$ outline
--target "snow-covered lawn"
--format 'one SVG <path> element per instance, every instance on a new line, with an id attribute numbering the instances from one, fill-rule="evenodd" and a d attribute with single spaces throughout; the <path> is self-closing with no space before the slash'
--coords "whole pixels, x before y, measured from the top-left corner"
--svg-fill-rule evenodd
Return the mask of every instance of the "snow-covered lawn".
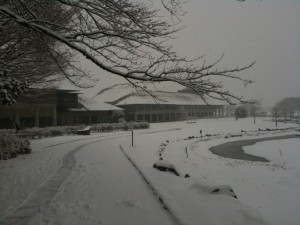
<path id="1" fill-rule="evenodd" d="M 217 120 L 198 120 L 194 123 L 180 122 L 176 123 L 181 129 L 180 131 L 163 134 L 157 134 L 156 140 L 162 139 L 161 143 L 151 143 L 149 137 L 140 137 L 133 148 L 127 145 L 127 152 L 141 168 L 146 175 L 155 185 L 163 197 L 167 199 L 171 209 L 180 217 L 182 223 L 189 224 L 198 224 L 198 220 L 205 224 L 263 224 L 268 222 L 261 220 L 260 213 L 271 224 L 298 224 L 299 218 L 296 212 L 299 208 L 295 206 L 297 199 L 290 205 L 288 199 L 298 194 L 300 189 L 299 180 L 294 170 L 288 170 L 280 164 L 272 161 L 268 163 L 253 162 L 223 158 L 212 154 L 208 148 L 230 141 L 246 139 L 253 139 L 261 137 L 278 136 L 299 133 L 293 130 L 279 131 L 259 131 L 257 130 L 274 129 L 276 124 L 259 119 L 254 126 L 252 119 L 247 119 L 236 121 L 232 119 L 219 119 Z M 153 161 L 158 160 L 160 157 L 174 165 L 181 175 L 189 174 L 191 178 L 181 178 L 169 173 L 156 172 L 152 170 Z M 222 187 L 222 185 L 230 185 L 238 196 L 238 200 L 224 195 L 213 195 L 206 191 L 214 187 Z M 216 136 L 199 138 L 201 128 L 204 135 L 208 134 L 220 134 Z M 278 211 L 278 205 L 282 204 L 283 197 L 287 204 Z M 278 124 L 279 128 L 291 127 L 291 124 Z M 282 215 L 290 209 L 289 218 Z M 165 127 L 172 127 L 175 123 L 164 124 Z M 281 182 L 283 186 L 279 187 L 275 182 Z M 252 206 L 252 209 L 247 208 L 244 204 Z M 242 137 L 230 137 L 231 135 L 238 136 L 242 134 Z M 155 124 L 152 126 L 163 126 L 163 124 Z M 284 185 L 293 187 L 285 189 Z M 283 174 L 292 174 L 287 177 Z M 286 194 L 285 190 L 292 191 Z"/>
<path id="2" fill-rule="evenodd" d="M 22 156 L 6 161 L 0 161 L 0 225 L 18 221 L 25 224 L 123 224 L 218 224 L 267 224 L 266 220 L 271 224 L 297 224 L 299 220 L 289 219 L 297 216 L 296 197 L 293 205 L 289 204 L 277 212 L 280 201 L 284 204 L 283 198 L 289 199 L 299 195 L 299 176 L 295 171 L 296 166 L 287 159 L 289 154 L 282 149 L 278 159 L 278 150 L 270 156 L 277 157 L 274 162 L 264 163 L 227 159 L 212 154 L 208 149 L 213 146 L 233 140 L 299 133 L 293 130 L 269 131 L 257 131 L 275 128 L 275 124 L 258 118 L 256 125 L 251 118 L 235 121 L 232 117 L 222 119 L 209 119 L 197 120 L 192 123 L 186 121 L 151 124 L 151 129 L 134 131 L 134 147 L 131 146 L 131 132 L 119 132 L 96 134 L 88 136 L 65 136 L 31 141 L 32 154 Z M 162 157 L 166 163 L 172 163 L 181 175 L 190 174 L 188 179 L 154 169 L 152 165 Z M 296 125 L 279 123 L 279 129 Z M 279 215 L 289 209 L 289 218 Z M 231 187 L 239 199 L 232 197 Z M 281 146 L 290 145 L 292 139 L 287 141 Z M 201 129 L 204 138 L 199 138 Z M 284 193 L 285 189 L 294 193 Z"/>
<path id="3" fill-rule="evenodd" d="M 271 224 L 300 224 L 300 213 L 299 215 L 300 206 L 300 138 L 296 139 L 287 139 L 259 142 L 252 146 L 248 146 L 244 147 L 245 152 L 255 155 L 262 156 L 270 160 L 271 170 L 268 164 L 263 167 L 260 167 L 259 175 L 257 181 L 261 183 L 261 187 L 259 187 L 259 191 L 262 193 L 260 198 L 251 198 L 251 196 L 245 196 L 245 202 L 254 207 L 258 207 L 265 217 L 270 219 Z"/>

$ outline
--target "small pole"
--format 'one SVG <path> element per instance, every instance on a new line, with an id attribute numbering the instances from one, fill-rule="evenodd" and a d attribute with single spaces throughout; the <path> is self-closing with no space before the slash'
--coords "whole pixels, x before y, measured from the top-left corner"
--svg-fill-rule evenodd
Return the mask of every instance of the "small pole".
<path id="1" fill-rule="evenodd" d="M 202 138 L 202 130 L 200 130 L 201 140 Z"/>
<path id="2" fill-rule="evenodd" d="M 132 136 L 132 147 L 133 145 L 133 124 L 131 124 Z"/>
<path id="3" fill-rule="evenodd" d="M 275 107 L 275 122 L 277 128 L 277 107 Z"/>
<path id="4" fill-rule="evenodd" d="M 256 120 L 255 116 L 256 112 L 255 105 L 253 105 L 253 112 L 254 124 L 256 124 Z"/>
<path id="5" fill-rule="evenodd" d="M 185 148 L 186 157 L 188 158 L 188 147 Z"/>
<path id="6" fill-rule="evenodd" d="M 285 109 L 284 118 L 284 123 L 286 123 L 287 115 L 287 113 Z"/>

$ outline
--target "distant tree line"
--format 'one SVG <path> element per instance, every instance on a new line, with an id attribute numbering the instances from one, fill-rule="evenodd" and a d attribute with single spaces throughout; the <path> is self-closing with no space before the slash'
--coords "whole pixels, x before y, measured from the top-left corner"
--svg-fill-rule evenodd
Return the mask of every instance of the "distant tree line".
<path id="1" fill-rule="evenodd" d="M 287 97 L 289 98 L 285 98 L 275 104 L 274 109 L 275 110 L 276 108 L 278 115 L 278 116 L 285 117 L 290 117 L 299 116 L 300 106 L 300 97 Z"/>

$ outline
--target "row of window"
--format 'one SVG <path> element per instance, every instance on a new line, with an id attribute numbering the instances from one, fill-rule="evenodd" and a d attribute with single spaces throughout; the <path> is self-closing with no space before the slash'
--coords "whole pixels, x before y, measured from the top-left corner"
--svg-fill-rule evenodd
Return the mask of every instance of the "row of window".
<path id="1" fill-rule="evenodd" d="M 137 115 L 136 119 L 134 114 L 130 114 L 126 116 L 126 120 L 129 121 L 136 121 L 134 120 L 141 121 L 155 122 L 174 121 L 180 119 L 186 119 L 184 118 L 188 115 L 180 113 L 171 113 L 165 114 L 159 113 L 161 114 L 137 114 Z M 213 112 L 197 112 L 193 113 L 189 113 L 188 116 L 191 117 L 199 117 L 197 118 L 206 117 L 210 117 L 214 116 Z"/>
<path id="2" fill-rule="evenodd" d="M 152 105 L 148 105 L 144 104 L 146 105 L 139 105 L 123 106 L 124 109 L 131 110 L 149 111 L 152 110 L 181 110 L 190 111 L 194 111 L 216 108 L 215 106 L 211 106 L 201 105 L 198 106 L 190 105 L 181 106 L 177 105 L 162 105 L 158 104 Z"/>

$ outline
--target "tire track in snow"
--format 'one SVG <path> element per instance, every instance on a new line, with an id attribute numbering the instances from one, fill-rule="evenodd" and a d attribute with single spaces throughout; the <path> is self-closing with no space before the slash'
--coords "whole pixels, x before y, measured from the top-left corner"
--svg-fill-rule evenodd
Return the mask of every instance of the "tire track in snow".
<path id="1" fill-rule="evenodd" d="M 51 201 L 59 189 L 60 187 L 70 174 L 72 170 L 76 164 L 75 155 L 78 151 L 82 150 L 82 148 L 95 143 L 112 139 L 117 139 L 121 137 L 111 137 L 107 138 L 98 140 L 81 145 L 77 147 L 73 150 L 66 154 L 63 158 L 61 167 L 36 189 L 32 191 L 21 206 L 17 208 L 12 212 L 0 219 L 0 225 L 23 225 L 28 224 L 32 217 L 37 213 L 43 208 L 47 206 Z"/>
<path id="2" fill-rule="evenodd" d="M 83 147 L 87 145 L 87 143 L 76 148 L 70 152 L 66 154 L 63 158 L 62 165 L 60 168 L 35 190 L 30 194 L 22 205 L 10 214 L 2 219 L 0 222 L 1 225 L 21 225 L 28 224 L 30 220 L 35 214 L 39 212 L 41 208 L 46 207 L 51 201 L 58 190 L 62 184 L 70 174 L 72 170 L 76 163 L 74 156 L 76 152 L 80 151 Z"/>
<path id="3" fill-rule="evenodd" d="M 88 145 L 103 141 L 122 138 L 131 136 L 131 133 L 122 135 L 99 139 L 88 143 L 83 144 L 79 146 L 72 150 L 64 156 L 62 162 L 62 166 L 55 172 L 44 182 L 36 189 L 32 191 L 29 195 L 25 200 L 22 205 L 6 215 L 2 218 L 0 218 L 0 225 L 24 225 L 28 224 L 33 217 L 43 208 L 47 207 L 61 186 L 71 173 L 76 164 L 75 155 L 77 152 L 81 150 Z M 45 148 L 54 147 L 58 145 L 66 144 L 78 141 L 82 141 L 90 139 L 100 138 L 102 137 L 94 137 L 92 138 L 83 138 L 81 139 L 49 146 Z M 171 131 L 174 130 L 179 130 L 177 129 L 169 129 L 167 130 L 163 130 L 147 132 L 136 134 L 139 135 Z"/>

